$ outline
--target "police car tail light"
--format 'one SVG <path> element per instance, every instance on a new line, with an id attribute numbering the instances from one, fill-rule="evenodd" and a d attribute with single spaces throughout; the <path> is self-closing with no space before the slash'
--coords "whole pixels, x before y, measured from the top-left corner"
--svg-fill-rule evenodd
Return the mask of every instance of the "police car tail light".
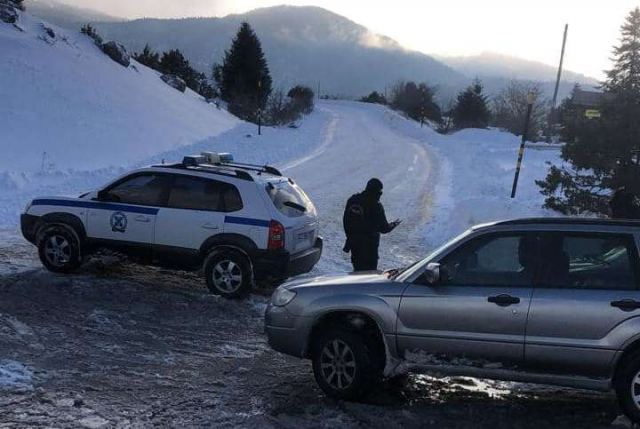
<path id="1" fill-rule="evenodd" d="M 285 245 L 285 231 L 284 227 L 281 223 L 274 220 L 271 220 L 269 227 L 268 249 L 272 250 L 283 249 Z"/>

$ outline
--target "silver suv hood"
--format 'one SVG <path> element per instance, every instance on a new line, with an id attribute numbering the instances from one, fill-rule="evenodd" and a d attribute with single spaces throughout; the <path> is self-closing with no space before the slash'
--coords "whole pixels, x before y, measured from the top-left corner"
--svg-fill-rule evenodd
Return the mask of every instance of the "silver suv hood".
<path id="1" fill-rule="evenodd" d="M 370 273 L 346 274 L 342 275 L 324 276 L 309 278 L 305 278 L 295 279 L 283 285 L 282 287 L 288 289 L 298 289 L 308 287 L 328 286 L 345 285 L 364 284 L 381 283 L 389 280 L 386 275 L 376 272 L 372 272 Z"/>

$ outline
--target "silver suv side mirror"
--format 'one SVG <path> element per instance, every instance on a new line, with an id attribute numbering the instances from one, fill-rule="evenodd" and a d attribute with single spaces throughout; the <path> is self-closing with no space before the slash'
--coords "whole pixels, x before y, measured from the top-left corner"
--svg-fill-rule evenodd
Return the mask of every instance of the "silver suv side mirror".
<path id="1" fill-rule="evenodd" d="M 439 283 L 441 277 L 440 274 L 440 269 L 441 265 L 438 263 L 429 263 L 426 268 L 423 274 L 424 278 L 430 285 L 434 285 Z"/>

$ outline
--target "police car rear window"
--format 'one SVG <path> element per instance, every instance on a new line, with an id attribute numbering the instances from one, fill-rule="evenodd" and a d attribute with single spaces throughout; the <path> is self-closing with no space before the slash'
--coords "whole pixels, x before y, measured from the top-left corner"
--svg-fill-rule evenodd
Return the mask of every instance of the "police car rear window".
<path id="1" fill-rule="evenodd" d="M 267 184 L 266 189 L 277 210 L 288 217 L 299 217 L 305 214 L 311 214 L 315 213 L 315 207 L 303 190 L 287 181 L 271 182 Z"/>
<path id="2" fill-rule="evenodd" d="M 242 201 L 239 193 L 236 187 L 230 184 L 202 178 L 183 176 L 179 176 L 175 178 L 169 197 L 168 206 L 172 208 L 208 211 L 230 212 L 242 209 Z"/>

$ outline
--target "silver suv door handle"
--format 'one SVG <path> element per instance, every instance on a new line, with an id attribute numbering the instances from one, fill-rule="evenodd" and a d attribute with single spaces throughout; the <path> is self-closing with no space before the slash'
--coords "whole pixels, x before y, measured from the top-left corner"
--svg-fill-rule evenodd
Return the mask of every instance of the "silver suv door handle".
<path id="1" fill-rule="evenodd" d="M 635 310 L 640 309 L 640 302 L 630 299 L 625 299 L 617 301 L 613 301 L 610 303 L 612 307 L 615 307 L 620 309 L 624 311 L 631 311 Z"/>
<path id="2" fill-rule="evenodd" d="M 209 222 L 202 225 L 202 228 L 207 229 L 215 230 L 219 229 L 219 226 L 215 224 Z"/>
<path id="3" fill-rule="evenodd" d="M 150 222 L 150 218 L 146 216 L 142 215 L 139 215 L 135 217 L 134 220 L 138 222 L 142 222 L 146 223 Z"/>
<path id="4" fill-rule="evenodd" d="M 520 303 L 520 298 L 516 297 L 506 294 L 500 294 L 502 295 L 488 297 L 488 302 L 493 303 L 499 306 L 504 307 Z"/>

